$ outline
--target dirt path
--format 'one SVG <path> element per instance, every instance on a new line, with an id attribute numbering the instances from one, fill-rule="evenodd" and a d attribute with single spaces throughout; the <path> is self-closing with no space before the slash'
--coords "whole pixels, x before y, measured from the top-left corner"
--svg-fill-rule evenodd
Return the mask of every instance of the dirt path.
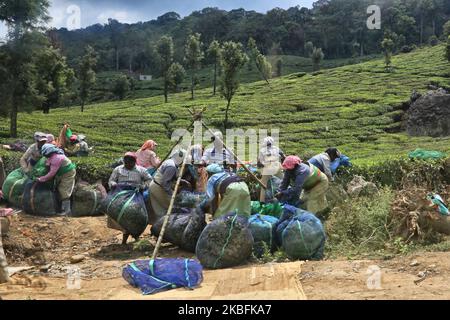
<path id="1" fill-rule="evenodd" d="M 205 299 L 281 299 L 285 300 L 318 299 L 450 299 L 450 253 L 424 253 L 382 261 L 371 260 L 355 261 L 339 260 L 301 263 L 297 262 L 281 264 L 252 264 L 232 269 L 204 272 L 204 281 L 201 287 L 193 291 L 180 289 L 145 297 L 137 290 L 128 285 L 121 276 L 122 268 L 130 261 L 148 258 L 155 242 L 154 238 L 146 235 L 138 245 L 129 244 L 126 248 L 120 245 L 120 233 L 106 228 L 105 217 L 72 219 L 62 218 L 47 219 L 21 215 L 13 217 L 10 233 L 4 240 L 6 254 L 11 267 L 31 266 L 31 269 L 22 271 L 14 275 L 12 283 L 0 286 L 0 298 L 5 299 Z M 184 252 L 169 244 L 165 244 L 161 252 L 162 257 L 193 257 L 193 254 Z M 79 272 L 81 281 L 78 288 L 77 283 L 71 282 L 69 275 L 71 271 Z M 70 263 L 74 256 L 82 260 L 76 263 Z"/>

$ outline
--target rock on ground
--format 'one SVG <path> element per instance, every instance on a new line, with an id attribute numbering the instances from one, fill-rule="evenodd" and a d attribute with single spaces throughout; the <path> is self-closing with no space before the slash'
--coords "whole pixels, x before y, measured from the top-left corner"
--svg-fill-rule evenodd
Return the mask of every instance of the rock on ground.
<path id="1" fill-rule="evenodd" d="M 426 136 L 437 137 L 450 136 L 450 94 L 442 88 L 434 91 L 430 91 L 413 102 L 407 113 L 407 123 L 406 125 L 408 134 L 412 136 Z"/>

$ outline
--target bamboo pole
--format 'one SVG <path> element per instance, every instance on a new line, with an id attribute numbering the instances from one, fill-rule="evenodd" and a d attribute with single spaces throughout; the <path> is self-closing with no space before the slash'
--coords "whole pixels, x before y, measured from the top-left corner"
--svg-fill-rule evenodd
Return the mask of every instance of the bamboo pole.
<path id="1" fill-rule="evenodd" d="M 174 190 L 164 221 L 161 230 L 152 256 L 152 260 L 156 259 L 160 247 L 165 233 L 174 204 L 178 191 L 180 183 L 182 179 L 183 173 L 187 163 L 188 156 L 188 152 L 190 148 L 192 141 L 192 136 L 191 139 L 189 143 L 189 147 L 185 155 L 179 175 Z"/>

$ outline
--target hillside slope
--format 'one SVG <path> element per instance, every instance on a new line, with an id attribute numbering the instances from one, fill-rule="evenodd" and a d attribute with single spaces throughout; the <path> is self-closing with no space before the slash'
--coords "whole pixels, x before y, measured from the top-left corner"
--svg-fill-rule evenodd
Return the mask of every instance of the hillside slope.
<path id="1" fill-rule="evenodd" d="M 300 72 L 313 72 L 312 59 L 298 56 L 281 55 L 277 56 L 267 56 L 272 66 L 273 76 L 276 77 L 276 67 L 278 59 L 282 59 L 282 76 Z M 114 84 L 118 77 L 125 73 L 113 71 L 97 73 L 97 82 L 92 95 L 92 100 L 96 102 L 113 101 L 115 97 L 111 91 Z M 134 90 L 128 93 L 128 99 L 144 98 L 163 95 L 163 78 L 156 78 L 151 81 L 136 81 Z M 330 69 L 343 66 L 356 64 L 374 59 L 376 55 L 344 59 L 333 59 L 321 61 L 321 69 Z M 213 83 L 214 68 L 213 65 L 204 66 L 197 74 L 198 79 L 197 90 L 211 87 Z M 240 78 L 241 83 L 250 83 L 262 80 L 262 76 L 257 70 L 255 66 L 250 67 L 246 66 L 242 70 Z M 187 75 L 180 87 L 181 91 L 190 91 L 191 80 L 190 79 L 189 70 L 187 70 Z"/>
<path id="2" fill-rule="evenodd" d="M 401 106 L 403 102 L 408 101 L 412 90 L 426 91 L 428 83 L 433 82 L 445 86 L 450 86 L 450 65 L 443 59 L 443 46 L 437 46 L 393 57 L 394 73 L 384 73 L 383 60 L 378 60 L 324 71 L 314 74 L 292 74 L 272 81 L 270 87 L 263 82 L 242 85 L 232 103 L 231 117 L 234 127 L 244 128 L 280 129 L 281 147 L 288 153 L 309 154 L 322 151 L 326 147 L 337 146 L 354 159 L 354 163 L 368 163 L 402 155 L 418 147 L 450 151 L 450 138 L 411 138 L 399 131 L 402 113 Z M 54 110 L 49 116 L 38 113 L 19 115 L 19 132 L 22 137 L 30 137 L 35 130 L 47 131 L 57 134 L 63 122 L 68 121 L 75 131 L 86 134 L 90 143 L 96 147 L 95 157 L 76 160 L 80 164 L 94 164 L 89 171 L 104 167 L 126 151 L 135 150 L 147 139 L 153 139 L 159 142 L 161 156 L 172 146 L 168 138 L 173 129 L 186 127 L 191 119 L 186 107 L 209 106 L 205 116 L 206 123 L 217 126 L 223 119 L 225 102 L 217 96 L 212 98 L 210 89 L 198 91 L 196 101 L 190 100 L 189 92 L 170 96 L 168 105 L 163 103 L 163 98 L 159 97 L 91 105 L 81 114 L 78 108 Z M 2 120 L 0 131 L 6 136 L 9 123 Z"/>

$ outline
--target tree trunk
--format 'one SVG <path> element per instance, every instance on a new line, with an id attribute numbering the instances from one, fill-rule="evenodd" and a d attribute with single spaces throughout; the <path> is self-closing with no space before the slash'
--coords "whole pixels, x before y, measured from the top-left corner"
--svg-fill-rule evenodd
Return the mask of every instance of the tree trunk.
<path id="1" fill-rule="evenodd" d="M 164 91 L 165 103 L 168 103 L 168 85 L 166 77 L 164 79 Z"/>
<path id="2" fill-rule="evenodd" d="M 214 97 L 216 95 L 217 79 L 217 60 L 214 65 L 214 71 L 213 88 L 213 93 Z"/>
<path id="3" fill-rule="evenodd" d="M 192 74 L 191 79 L 191 99 L 193 100 L 195 99 L 194 92 L 194 74 Z"/>
<path id="4" fill-rule="evenodd" d="M 432 24 L 433 30 L 433 35 L 437 36 L 436 35 L 436 20 L 433 16 Z"/>
<path id="5" fill-rule="evenodd" d="M 224 127 L 225 130 L 227 130 L 228 126 L 229 110 L 231 102 L 231 99 L 229 99 L 227 104 L 225 116 Z"/>
<path id="6" fill-rule="evenodd" d="M 15 101 L 13 101 L 12 107 L 10 113 L 10 136 L 13 138 L 17 138 L 17 119 L 18 109 L 17 105 Z"/>
<path id="7" fill-rule="evenodd" d="M 86 101 L 82 100 L 81 105 L 81 112 L 84 112 L 84 108 L 85 102 Z"/>
<path id="8" fill-rule="evenodd" d="M 132 73 L 133 72 L 132 69 L 132 56 L 130 56 L 129 63 L 129 72 Z"/>
<path id="9" fill-rule="evenodd" d="M 3 247 L 2 239 L 1 224 L 0 222 L 0 284 L 5 283 L 9 281 L 9 277 L 7 267 L 7 262 Z"/>
<path id="10" fill-rule="evenodd" d="M 421 46 L 423 44 L 423 40 L 424 26 L 424 20 L 423 22 L 424 18 L 422 13 L 421 15 L 420 22 L 420 42 Z"/>

